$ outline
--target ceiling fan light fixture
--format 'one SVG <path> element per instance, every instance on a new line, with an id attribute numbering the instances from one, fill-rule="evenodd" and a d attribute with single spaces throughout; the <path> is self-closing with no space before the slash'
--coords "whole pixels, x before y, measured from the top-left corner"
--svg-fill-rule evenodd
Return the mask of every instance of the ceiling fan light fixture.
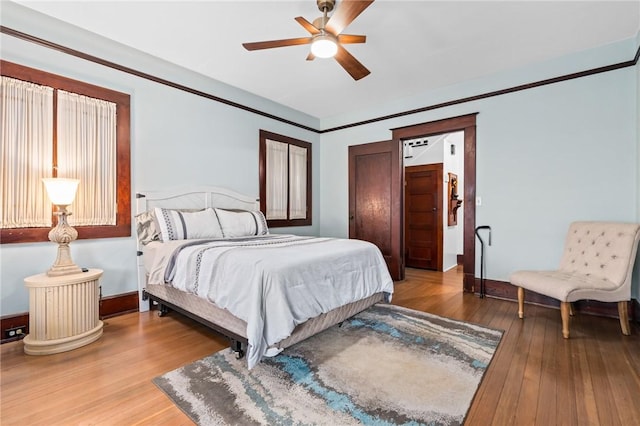
<path id="1" fill-rule="evenodd" d="M 368 76 L 371 72 L 342 46 L 346 44 L 366 43 L 366 35 L 342 34 L 343 30 L 368 7 L 372 4 L 375 0 L 341 0 L 340 5 L 336 8 L 336 0 L 316 0 L 319 9 L 323 15 L 315 19 L 312 23 L 300 16 L 294 18 L 311 36 L 258 42 L 245 43 L 241 45 L 248 51 L 304 45 L 310 45 L 310 52 L 307 56 L 306 61 L 312 61 L 316 58 L 329 58 L 333 57 L 340 66 L 356 81 Z M 327 16 L 329 12 L 333 12 L 331 16 Z"/>
<path id="2" fill-rule="evenodd" d="M 337 52 L 338 48 L 337 43 L 334 37 L 329 34 L 323 33 L 325 34 L 320 34 L 314 37 L 314 39 L 311 45 L 311 52 L 315 57 L 322 58 L 329 58 L 335 56 Z"/>

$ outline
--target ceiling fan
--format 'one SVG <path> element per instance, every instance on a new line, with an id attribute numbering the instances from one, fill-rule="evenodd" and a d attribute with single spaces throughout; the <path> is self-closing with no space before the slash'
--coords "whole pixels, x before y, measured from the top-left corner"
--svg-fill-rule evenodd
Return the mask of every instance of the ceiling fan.
<path id="1" fill-rule="evenodd" d="M 249 51 L 297 45 L 311 44 L 311 50 L 306 59 L 313 60 L 317 57 L 323 58 L 334 57 L 339 64 L 351 75 L 354 80 L 358 80 L 370 74 L 369 70 L 363 65 L 341 45 L 345 44 L 366 43 L 366 36 L 358 35 L 340 34 L 346 27 L 375 0 L 341 0 L 334 12 L 336 0 L 316 0 L 319 9 L 323 14 L 311 23 L 303 17 L 296 17 L 295 20 L 310 33 L 311 37 L 305 37 L 247 43 L 242 44 Z M 331 17 L 327 14 L 333 11 Z"/>

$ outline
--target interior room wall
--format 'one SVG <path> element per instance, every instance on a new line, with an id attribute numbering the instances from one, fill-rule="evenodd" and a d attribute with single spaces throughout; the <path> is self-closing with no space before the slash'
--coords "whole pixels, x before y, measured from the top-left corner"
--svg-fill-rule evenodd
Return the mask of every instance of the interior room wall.
<path id="1" fill-rule="evenodd" d="M 138 77 L 2 34 L 0 40 L 0 57 L 5 60 L 131 94 L 131 161 L 132 215 L 135 214 L 135 192 L 177 185 L 206 184 L 224 186 L 246 194 L 259 196 L 258 167 L 259 130 L 264 129 L 313 143 L 313 205 L 318 207 L 320 176 L 318 134 Z M 1 21 L 2 25 L 153 75 L 237 102 L 312 127 L 319 127 L 317 119 L 238 90 L 85 32 L 12 3 L 3 3 Z M 79 266 L 103 269 L 102 294 L 107 297 L 137 290 L 136 255 L 135 236 L 118 238 L 74 241 L 71 245 L 72 258 Z M 1 244 L 0 269 L 0 315 L 9 315 L 28 311 L 28 293 L 22 281 L 25 277 L 47 271 L 55 259 L 56 247 L 52 242 Z M 318 234 L 320 216 L 317 207 L 313 215 L 313 226 L 283 230 L 302 234 Z"/>
<path id="2" fill-rule="evenodd" d="M 557 267 L 568 223 L 577 219 L 615 220 L 628 221 L 640 220 L 640 130 L 638 120 L 640 98 L 639 65 L 545 86 L 324 133 L 316 133 L 215 102 L 2 34 L 0 38 L 0 58 L 131 94 L 132 205 L 135 192 L 170 185 L 211 183 L 251 194 L 258 194 L 258 130 L 262 128 L 313 143 L 313 226 L 285 232 L 348 237 L 348 146 L 391 139 L 390 129 L 477 112 L 477 194 L 483 197 L 483 205 L 477 208 L 477 223 L 493 226 L 493 241 L 486 254 L 486 278 L 505 280 L 513 269 Z M 633 59 L 640 37 L 523 68 L 412 96 L 405 99 L 320 120 L 177 67 L 44 16 L 13 3 L 2 2 L 1 25 L 53 42 L 312 127 L 324 129 L 392 114 Z M 22 278 L 47 270 L 53 261 L 56 249 L 51 242 L 0 245 L 0 316 L 28 311 L 28 296 Z M 136 291 L 135 238 L 123 238 L 74 241 L 71 250 L 77 264 L 106 270 L 101 283 L 104 296 Z M 636 277 L 635 294 L 640 298 Z"/>
<path id="3" fill-rule="evenodd" d="M 444 161 L 444 142 L 443 142 L 445 135 L 437 135 L 428 138 L 428 144 L 426 145 L 414 147 L 410 158 L 404 157 L 404 166 L 407 167 L 421 165 L 443 163 Z"/>
<path id="4" fill-rule="evenodd" d="M 635 221 L 639 186 L 637 181 L 636 96 L 635 85 L 636 71 L 631 67 L 501 95 L 326 133 L 321 138 L 321 169 L 333 171 L 323 174 L 321 185 L 321 235 L 348 236 L 347 210 L 348 201 L 347 146 L 391 139 L 391 129 L 477 112 L 477 136 L 476 191 L 483 205 L 476 208 L 476 223 L 492 226 L 492 245 L 485 250 L 485 277 L 508 282 L 509 274 L 518 269 L 552 269 L 558 266 L 568 226 L 573 220 L 602 220 Z M 405 107 L 396 110 L 410 110 L 418 105 L 427 106 L 506 88 L 629 60 L 635 53 L 635 39 L 622 42 L 530 67 L 427 93 L 406 100 Z M 374 111 L 357 111 L 358 116 L 381 117 L 389 113 L 389 104 Z M 323 127 L 338 124 L 336 120 L 323 120 Z M 479 242 L 476 247 L 476 265 L 479 265 Z"/>
<path id="5" fill-rule="evenodd" d="M 445 240 L 444 249 L 444 257 L 443 262 L 445 270 L 451 269 L 457 265 L 457 256 L 463 254 L 464 231 L 464 208 L 463 206 L 465 202 L 475 202 L 472 200 L 464 200 L 464 195 L 463 191 L 464 185 L 464 132 L 455 132 L 447 134 L 444 140 L 445 175 L 445 179 L 448 179 L 447 172 L 456 173 L 458 180 L 458 198 L 464 202 L 457 211 L 457 224 L 452 226 L 448 226 L 448 220 L 445 220 L 444 236 Z M 448 206 L 446 203 L 444 212 L 448 212 Z M 451 146 L 454 146 L 454 153 L 452 155 Z M 447 194 L 446 201 L 447 204 L 450 194 Z"/>

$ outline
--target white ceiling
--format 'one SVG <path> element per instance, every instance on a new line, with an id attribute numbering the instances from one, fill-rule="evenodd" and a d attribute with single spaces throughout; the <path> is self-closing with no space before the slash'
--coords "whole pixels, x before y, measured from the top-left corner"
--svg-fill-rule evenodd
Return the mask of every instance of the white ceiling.
<path id="1" fill-rule="evenodd" d="M 249 52 L 240 43 L 309 36 L 294 19 L 298 15 L 311 21 L 320 15 L 315 0 L 279 1 L 222 1 L 218 0 L 182 1 L 44 1 L 16 0 L 21 4 L 137 49 L 319 118 L 324 118 L 497 72 L 634 37 L 640 27 L 640 1 L 465 1 L 410 1 L 376 0 L 343 33 L 367 35 L 367 44 L 348 45 L 347 49 L 372 72 L 360 81 L 355 81 L 332 59 L 305 61 L 309 46 L 296 46 Z"/>

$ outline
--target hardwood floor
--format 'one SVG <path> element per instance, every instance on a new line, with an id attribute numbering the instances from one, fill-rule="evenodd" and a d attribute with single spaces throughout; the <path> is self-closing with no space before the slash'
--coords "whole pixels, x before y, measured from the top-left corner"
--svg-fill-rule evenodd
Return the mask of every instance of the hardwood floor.
<path id="1" fill-rule="evenodd" d="M 504 336 L 474 400 L 465 423 L 470 425 L 640 425 L 640 327 L 632 323 L 632 336 L 622 336 L 617 319 L 578 315 L 571 320 L 571 339 L 563 340 L 559 310 L 525 305 L 525 320 L 518 320 L 516 303 L 461 293 L 462 272 L 458 270 L 441 273 L 407 269 L 406 280 L 396 284 L 393 303 L 408 307 L 504 330 Z M 154 313 L 128 314 L 106 320 L 104 335 L 99 341 L 70 352 L 46 356 L 26 356 L 21 341 L 1 345 L 0 422 L 3 426 L 16 425 L 188 425 L 193 423 L 150 381 L 155 377 L 226 347 L 225 339 L 187 319 L 176 314 L 161 318 Z"/>

